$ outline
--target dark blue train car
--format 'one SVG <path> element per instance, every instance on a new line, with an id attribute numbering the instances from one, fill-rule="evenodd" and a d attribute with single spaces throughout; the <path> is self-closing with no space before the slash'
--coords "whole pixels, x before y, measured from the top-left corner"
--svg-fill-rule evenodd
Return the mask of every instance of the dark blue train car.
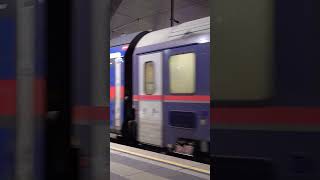
<path id="1" fill-rule="evenodd" d="M 37 1 L 30 3 L 26 3 L 21 6 L 19 1 L 13 0 L 5 0 L 0 2 L 0 148 L 0 179 L 7 180 L 17 178 L 25 178 L 42 179 L 44 155 L 43 140 L 44 142 L 43 123 L 45 112 L 44 102 L 45 80 L 45 71 L 44 67 L 45 63 L 45 36 L 44 32 L 45 16 L 45 6 L 43 1 Z"/>
<path id="2" fill-rule="evenodd" d="M 16 18 L 15 1 L 2 1 L 0 4 L 0 100 L 0 147 L 0 179 L 8 180 L 12 178 L 14 174 L 15 140 L 15 131 L 16 109 L 16 27 L 17 29 Z"/>
<path id="3" fill-rule="evenodd" d="M 215 26 L 213 49 L 213 63 L 211 67 L 212 113 L 212 121 L 211 138 L 214 142 L 212 147 L 213 163 L 216 172 L 216 178 L 271 179 L 319 179 L 320 158 L 319 153 L 320 147 L 317 143 L 320 137 L 319 131 L 320 123 L 320 108 L 319 69 L 320 65 L 319 46 L 319 1 L 313 0 L 274 1 L 264 0 L 259 1 L 251 0 L 244 1 L 230 0 L 224 0 L 214 2 Z"/>

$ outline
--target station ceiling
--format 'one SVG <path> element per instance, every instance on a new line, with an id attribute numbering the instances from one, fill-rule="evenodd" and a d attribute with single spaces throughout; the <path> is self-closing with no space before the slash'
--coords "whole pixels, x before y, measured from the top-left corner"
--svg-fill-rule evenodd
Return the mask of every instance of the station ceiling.
<path id="1" fill-rule="evenodd" d="M 165 28 L 170 27 L 171 4 L 171 0 L 111 0 L 112 6 L 111 22 L 110 26 L 111 38 L 117 37 L 123 34 L 128 34 L 140 31 L 147 30 L 156 30 Z M 181 23 L 209 16 L 209 0 L 175 0 L 175 19 Z"/>

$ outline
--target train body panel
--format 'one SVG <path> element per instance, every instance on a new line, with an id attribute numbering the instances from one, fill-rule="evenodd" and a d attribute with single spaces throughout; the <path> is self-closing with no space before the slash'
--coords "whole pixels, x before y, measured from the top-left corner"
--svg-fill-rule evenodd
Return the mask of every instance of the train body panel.
<path id="1" fill-rule="evenodd" d="M 195 36 L 199 38 L 198 34 L 199 35 L 204 34 L 210 34 L 210 17 L 205 17 L 207 18 L 203 18 L 196 20 L 188 22 L 172 27 L 156 31 L 153 32 L 146 35 L 141 39 L 137 45 L 137 48 L 145 47 L 155 45 L 164 44 L 169 47 L 169 44 L 165 44 L 171 41 L 172 42 L 187 38 L 190 36 Z M 201 37 L 197 41 L 193 41 L 193 43 L 201 43 L 210 42 L 210 35 L 209 38 Z M 190 44 L 186 40 L 185 44 Z"/>
<path id="2" fill-rule="evenodd" d="M 165 78 L 164 83 L 164 122 L 165 126 L 164 131 L 165 137 L 165 144 L 170 146 L 175 143 L 180 138 L 196 140 L 197 141 L 210 142 L 210 84 L 210 69 L 208 65 L 210 62 L 210 43 L 206 43 L 204 44 L 199 44 L 181 47 L 168 50 L 165 51 L 165 65 L 164 72 Z M 174 82 L 180 85 L 188 82 L 194 79 L 194 86 L 195 88 L 187 93 L 185 92 L 181 94 L 171 92 L 170 90 L 173 84 L 173 77 L 170 61 L 174 60 L 173 58 L 180 56 L 185 60 L 187 60 L 187 55 L 195 55 L 195 67 L 193 77 L 187 74 L 192 74 L 192 70 L 188 70 L 188 72 L 184 72 L 182 78 L 186 78 L 186 80 L 181 82 Z M 179 70 L 179 66 L 184 66 L 180 64 L 177 64 L 176 70 Z M 188 87 L 180 87 L 184 89 L 188 89 Z"/>
<path id="3" fill-rule="evenodd" d="M 42 169 L 44 162 L 44 152 L 43 143 L 44 137 L 42 124 L 44 116 L 44 93 L 45 71 L 44 67 L 45 61 L 44 57 L 45 53 L 44 49 L 45 37 L 44 27 L 45 21 L 44 11 L 45 11 L 43 2 L 25 3 L 15 0 L 4 0 L 0 2 L 0 101 L 0 179 L 6 180 L 15 178 L 17 179 L 21 178 L 43 179 Z M 27 160 L 28 166 L 24 166 Z M 30 165 L 30 161 L 34 162 Z"/>
<path id="4" fill-rule="evenodd" d="M 1 40 L 0 45 L 0 59 L 1 57 L 0 65 L 1 67 L 5 67 L 7 68 L 3 68 L 0 72 L 0 78 L 3 79 L 14 79 L 15 77 L 15 59 L 14 61 L 15 55 L 15 50 L 14 52 L 15 44 L 15 26 L 14 19 L 13 19 L 9 17 L 0 17 L 0 36 Z"/>
<path id="5" fill-rule="evenodd" d="M 16 33 L 17 29 L 16 12 L 15 7 L 16 1 L 9 0 L 0 2 L 0 100 L 0 148 L 0 179 L 8 180 L 13 178 L 14 173 L 15 159 L 15 144 L 16 136 L 15 138 L 16 131 L 15 127 L 16 119 L 16 94 L 17 90 L 16 81 Z"/>
<path id="6" fill-rule="evenodd" d="M 217 158 L 217 171 L 221 172 L 223 179 L 231 170 L 235 178 L 245 174 L 255 174 L 254 171 L 268 175 L 272 175 L 272 179 L 319 179 L 319 147 L 315 145 L 319 137 L 320 121 L 320 99 L 318 78 L 319 56 L 318 48 L 319 34 L 315 32 L 318 21 L 316 15 L 319 11 L 319 2 L 314 0 L 276 1 L 247 1 L 241 2 L 230 0 L 228 4 L 223 1 L 216 1 L 214 13 L 217 18 L 215 34 L 215 42 L 212 51 L 214 52 L 213 63 L 211 67 L 212 73 L 212 104 L 211 111 L 212 117 L 211 137 L 213 141 L 211 155 Z M 238 5 L 229 7 L 230 3 Z M 229 163 L 224 164 L 220 158 Z M 237 169 L 232 168 L 238 163 Z"/>

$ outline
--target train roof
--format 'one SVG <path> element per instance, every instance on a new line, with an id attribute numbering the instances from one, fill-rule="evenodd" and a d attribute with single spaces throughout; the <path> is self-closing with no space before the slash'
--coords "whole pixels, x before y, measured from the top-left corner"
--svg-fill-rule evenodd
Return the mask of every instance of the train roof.
<path id="1" fill-rule="evenodd" d="M 160 30 L 152 32 L 149 33 L 142 38 L 137 45 L 137 47 L 141 47 L 153 45 L 171 41 L 176 40 L 182 39 L 187 35 L 195 35 L 206 34 L 210 34 L 210 17 L 207 17 L 203 18 L 188 22 L 175 26 Z M 210 42 L 210 38 L 206 41 Z"/>
<path id="2" fill-rule="evenodd" d="M 137 32 L 135 33 L 129 34 L 125 34 L 118 37 L 110 40 L 110 47 L 113 47 L 127 44 L 131 43 L 131 42 L 137 35 L 141 33 L 142 32 Z"/>

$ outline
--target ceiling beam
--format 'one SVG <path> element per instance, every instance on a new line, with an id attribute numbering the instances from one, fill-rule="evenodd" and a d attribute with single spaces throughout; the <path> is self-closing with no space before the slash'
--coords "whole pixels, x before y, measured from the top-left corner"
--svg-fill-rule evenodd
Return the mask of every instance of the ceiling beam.
<path id="1" fill-rule="evenodd" d="M 110 14 L 111 12 L 110 17 L 111 19 L 115 13 L 123 0 L 111 0 L 111 11 Z"/>

